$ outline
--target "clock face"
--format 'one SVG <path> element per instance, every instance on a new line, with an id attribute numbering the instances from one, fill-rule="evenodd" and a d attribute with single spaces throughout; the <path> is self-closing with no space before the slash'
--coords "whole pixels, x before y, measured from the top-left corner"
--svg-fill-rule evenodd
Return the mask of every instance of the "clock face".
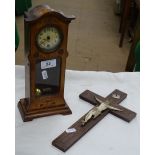
<path id="1" fill-rule="evenodd" d="M 37 44 L 39 47 L 47 52 L 50 52 L 58 48 L 61 43 L 62 39 L 62 35 L 61 35 L 59 30 L 55 27 L 53 26 L 49 26 L 44 28 L 38 33 L 37 38 Z"/>

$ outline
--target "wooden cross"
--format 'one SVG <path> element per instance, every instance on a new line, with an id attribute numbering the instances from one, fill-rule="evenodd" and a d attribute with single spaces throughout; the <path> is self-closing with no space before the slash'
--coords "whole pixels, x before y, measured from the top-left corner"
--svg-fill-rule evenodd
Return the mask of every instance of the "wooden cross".
<path id="1" fill-rule="evenodd" d="M 88 113 L 87 113 L 83 116 L 76 122 L 71 126 L 67 129 L 75 129 L 76 131 L 77 132 L 68 133 L 65 131 L 52 142 L 52 146 L 53 145 L 59 149 L 64 152 L 66 151 L 83 136 L 94 126 L 103 118 L 109 113 L 110 113 L 122 119 L 127 122 L 130 122 L 136 115 L 136 113 L 124 107 L 119 105 L 119 103 L 123 101 L 127 96 L 127 94 L 116 89 L 117 90 L 115 90 L 105 98 L 88 90 L 85 91 L 79 95 L 80 98 L 96 106 L 99 104 L 96 100 L 95 97 L 96 97 L 103 101 L 103 102 L 108 100 L 110 103 L 110 105 L 121 110 L 122 111 L 118 111 L 109 109 L 104 110 L 99 116 L 94 119 L 91 119 L 86 125 L 82 126 L 81 123 L 82 121 Z M 120 97 L 117 97 L 118 96 Z"/>

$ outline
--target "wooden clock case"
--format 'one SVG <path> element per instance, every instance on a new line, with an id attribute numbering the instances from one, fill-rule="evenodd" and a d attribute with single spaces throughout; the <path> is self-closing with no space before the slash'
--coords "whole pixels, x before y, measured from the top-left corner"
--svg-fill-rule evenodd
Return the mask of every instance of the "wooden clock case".
<path id="1" fill-rule="evenodd" d="M 52 9 L 47 5 L 41 5 L 31 9 L 25 13 L 24 19 L 25 37 L 25 98 L 21 99 L 18 103 L 18 107 L 22 117 L 23 121 L 30 121 L 35 118 L 52 115 L 57 114 L 61 114 L 65 115 L 70 114 L 72 113 L 70 109 L 66 103 L 64 97 L 64 85 L 65 75 L 66 63 L 66 59 L 68 55 L 67 46 L 68 28 L 70 21 L 76 18 L 73 16 L 65 16 L 62 12 L 58 12 Z M 36 96 L 35 91 L 36 70 L 35 66 L 37 61 L 43 61 L 50 60 L 52 59 L 59 59 L 60 61 L 60 72 L 59 87 L 59 91 L 54 94 L 50 95 L 40 96 Z M 49 52 L 45 52 L 44 50 L 39 48 L 36 43 L 36 37 L 39 31 L 46 26 L 54 26 L 58 28 L 61 32 L 63 36 L 60 46 L 53 51 Z"/>

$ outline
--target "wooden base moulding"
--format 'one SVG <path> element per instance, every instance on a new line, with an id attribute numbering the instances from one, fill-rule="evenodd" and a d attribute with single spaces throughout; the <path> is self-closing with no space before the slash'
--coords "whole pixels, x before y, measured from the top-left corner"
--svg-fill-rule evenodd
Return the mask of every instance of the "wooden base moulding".
<path id="1" fill-rule="evenodd" d="M 20 101 L 18 103 L 18 107 L 21 115 L 24 122 L 31 121 L 35 118 L 37 118 L 47 116 L 58 114 L 66 115 L 71 114 L 72 114 L 72 113 L 69 107 L 65 102 L 64 105 L 61 105 L 53 107 L 46 109 L 48 108 L 39 109 L 28 111 L 27 108 L 28 102 L 26 98 L 22 98 L 24 99 L 20 99 Z"/>

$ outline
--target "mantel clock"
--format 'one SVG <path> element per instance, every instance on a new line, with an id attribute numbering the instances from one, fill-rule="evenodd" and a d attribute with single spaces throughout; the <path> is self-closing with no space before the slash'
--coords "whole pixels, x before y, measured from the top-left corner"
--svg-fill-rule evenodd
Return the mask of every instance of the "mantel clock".
<path id="1" fill-rule="evenodd" d="M 47 5 L 39 5 L 25 13 L 24 18 L 25 42 L 25 98 L 21 99 L 18 103 L 18 107 L 22 117 L 23 121 L 30 121 L 35 118 L 57 114 L 61 114 L 65 115 L 67 114 L 71 114 L 71 110 L 66 103 L 64 97 L 64 86 L 66 63 L 66 59 L 68 55 L 67 46 L 68 29 L 69 23 L 76 17 L 72 16 L 66 16 L 61 12 L 56 11 L 52 9 Z"/>

